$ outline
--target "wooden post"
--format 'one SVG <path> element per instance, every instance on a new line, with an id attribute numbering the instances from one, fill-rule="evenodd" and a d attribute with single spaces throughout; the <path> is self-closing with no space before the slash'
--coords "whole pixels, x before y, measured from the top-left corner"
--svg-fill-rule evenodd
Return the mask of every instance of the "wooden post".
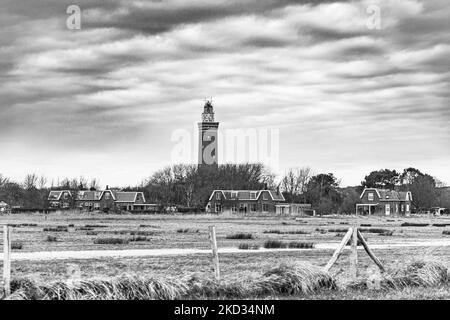
<path id="1" fill-rule="evenodd" d="M 326 272 L 328 272 L 337 260 L 347 244 L 353 234 L 353 229 L 354 228 L 350 227 L 337 249 L 335 251 L 332 257 L 327 264 L 323 270 Z"/>
<path id="2" fill-rule="evenodd" d="M 8 297 L 10 294 L 10 285 L 11 263 L 10 257 L 11 249 L 11 231 L 9 226 L 5 225 L 3 228 L 4 242 L 4 247 L 3 251 L 4 255 L 3 262 L 3 277 L 4 287 L 5 297 Z"/>
<path id="3" fill-rule="evenodd" d="M 352 232 L 351 250 L 350 259 L 350 273 L 353 280 L 356 281 L 357 277 L 357 248 L 358 230 L 356 226 L 354 226 Z"/>
<path id="4" fill-rule="evenodd" d="M 210 226 L 209 229 L 211 246 L 212 250 L 212 255 L 214 271 L 216 280 L 220 281 L 220 276 L 219 261 L 217 244 L 215 226 Z"/>
<path id="5" fill-rule="evenodd" d="M 385 271 L 384 267 L 380 261 L 374 254 L 370 249 L 367 243 L 363 237 L 359 230 L 356 232 L 358 233 L 358 237 L 362 244 L 365 250 L 369 256 L 375 263 L 380 269 L 383 273 Z"/>

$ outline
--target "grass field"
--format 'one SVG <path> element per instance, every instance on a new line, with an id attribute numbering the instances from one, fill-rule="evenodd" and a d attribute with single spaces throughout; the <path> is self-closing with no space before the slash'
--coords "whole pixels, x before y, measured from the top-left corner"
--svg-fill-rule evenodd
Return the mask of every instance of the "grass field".
<path id="1" fill-rule="evenodd" d="M 398 243 L 432 239 L 450 239 L 450 217 L 416 217 L 412 218 L 382 217 L 310 217 L 300 218 L 193 215 L 184 216 L 172 215 L 87 215 L 55 213 L 46 217 L 42 215 L 23 215 L 1 216 L 0 223 L 15 223 L 12 235 L 13 243 L 19 244 L 13 252 L 59 251 L 74 250 L 185 248 L 209 249 L 208 226 L 216 225 L 218 247 L 262 247 L 269 241 L 301 244 L 339 242 L 350 225 L 360 226 L 369 244 Z M 110 278 L 125 275 L 166 278 L 199 275 L 206 278 L 212 275 L 211 257 L 207 254 L 134 258 L 105 258 L 80 260 L 26 261 L 12 261 L 12 278 L 27 278 L 42 284 L 51 281 L 97 278 Z M 332 250 L 275 251 L 271 252 L 251 253 L 241 250 L 237 253 L 220 254 L 220 265 L 223 278 L 250 276 L 263 273 L 282 263 L 309 263 L 318 267 L 324 266 L 332 255 Z M 350 288 L 339 294 L 328 291 L 311 295 L 289 295 L 290 298 L 327 299 L 380 298 L 434 298 L 450 299 L 449 284 L 417 291 L 417 288 L 404 288 L 400 290 L 389 290 L 381 295 L 378 291 Z M 374 250 L 389 271 L 394 271 L 418 259 L 430 261 L 436 260 L 450 267 L 450 247 L 399 247 L 399 248 Z M 346 251 L 329 273 L 340 282 L 347 283 L 348 253 Z M 374 265 L 363 251 L 359 251 L 359 278 L 363 281 L 375 272 Z"/>

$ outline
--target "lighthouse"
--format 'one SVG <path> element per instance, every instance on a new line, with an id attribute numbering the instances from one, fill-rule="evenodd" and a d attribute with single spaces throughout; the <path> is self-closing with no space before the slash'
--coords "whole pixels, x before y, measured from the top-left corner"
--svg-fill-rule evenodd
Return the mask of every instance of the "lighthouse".
<path id="1" fill-rule="evenodd" d="M 198 167 L 201 168 L 218 168 L 218 132 L 219 122 L 215 122 L 214 115 L 214 109 L 212 101 L 208 100 L 205 102 L 204 109 L 202 115 L 201 122 L 198 123 L 199 131 L 198 159 Z"/>

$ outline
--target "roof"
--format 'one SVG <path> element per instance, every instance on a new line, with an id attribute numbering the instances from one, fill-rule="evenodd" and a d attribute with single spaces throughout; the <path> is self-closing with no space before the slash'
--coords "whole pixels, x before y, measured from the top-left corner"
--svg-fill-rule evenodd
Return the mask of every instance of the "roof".
<path id="1" fill-rule="evenodd" d="M 48 200 L 60 200 L 61 197 L 63 193 L 69 193 L 70 196 L 71 194 L 72 193 L 68 190 L 53 190 L 49 192 Z"/>
<path id="2" fill-rule="evenodd" d="M 211 195 L 209 199 L 211 201 L 213 197 L 216 192 L 221 192 L 226 200 L 256 200 L 260 197 L 261 193 L 265 191 L 269 193 L 270 197 L 275 201 L 285 201 L 285 200 L 284 196 L 276 191 L 272 190 L 214 190 Z M 252 195 L 253 193 L 254 197 Z"/>
<path id="3" fill-rule="evenodd" d="M 90 201 L 99 201 L 102 197 L 105 192 L 110 192 L 115 202 L 135 202 L 138 194 L 141 194 L 144 202 L 145 202 L 145 198 L 143 192 L 137 192 L 131 191 L 133 192 L 116 191 L 106 190 L 104 191 L 79 191 L 77 195 L 77 200 Z"/>
<path id="4" fill-rule="evenodd" d="M 398 191 L 385 189 L 369 188 L 365 188 L 360 197 L 361 198 L 362 198 L 365 192 L 368 191 L 375 191 L 380 199 L 380 201 L 412 201 L 412 193 L 409 191 Z"/>
<path id="5" fill-rule="evenodd" d="M 115 196 L 116 202 L 135 202 L 137 198 L 138 194 L 141 194 L 143 199 L 143 202 L 145 202 L 145 198 L 143 192 L 125 192 L 119 191 L 121 192 L 114 192 Z"/>
<path id="6" fill-rule="evenodd" d="M 6 202 L 2 201 L 0 201 L 0 207 L 5 207 L 9 206 Z"/>

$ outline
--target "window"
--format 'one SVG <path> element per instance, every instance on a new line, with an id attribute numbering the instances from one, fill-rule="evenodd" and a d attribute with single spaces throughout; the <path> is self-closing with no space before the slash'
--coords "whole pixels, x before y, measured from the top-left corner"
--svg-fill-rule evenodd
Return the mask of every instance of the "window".
<path id="1" fill-rule="evenodd" d="M 239 211 L 242 212 L 246 213 L 248 209 L 247 203 L 241 203 L 239 207 Z"/>
<path id="2" fill-rule="evenodd" d="M 408 204 L 406 204 L 406 212 L 409 212 L 410 210 L 410 205 Z"/>
<path id="3" fill-rule="evenodd" d="M 257 210 L 257 204 L 256 203 L 252 203 L 250 206 L 250 211 L 252 212 L 256 212 Z"/>
<path id="4" fill-rule="evenodd" d="M 390 204 L 386 204 L 385 210 L 385 214 L 388 215 L 390 215 Z"/>
<path id="5" fill-rule="evenodd" d="M 373 201 L 374 199 L 374 193 L 368 193 L 368 199 L 369 201 Z"/>
<path id="6" fill-rule="evenodd" d="M 108 200 L 110 199 L 110 193 L 108 192 L 106 193 L 105 194 L 105 199 Z"/>
<path id="7" fill-rule="evenodd" d="M 221 212 L 222 210 L 221 204 L 216 203 L 215 206 L 215 212 Z"/>
<path id="8" fill-rule="evenodd" d="M 250 199 L 256 199 L 256 192 L 250 192 Z"/>
<path id="9" fill-rule="evenodd" d="M 232 204 L 232 212 L 235 213 L 237 212 L 237 205 L 236 204 Z"/>
<path id="10" fill-rule="evenodd" d="M 238 192 L 231 192 L 231 197 L 233 198 L 237 198 L 238 196 Z"/>
<path id="11" fill-rule="evenodd" d="M 401 212 L 404 212 L 404 205 L 402 203 L 401 208 Z"/>
<path id="12" fill-rule="evenodd" d="M 64 198 L 66 201 L 68 198 L 68 193 L 64 193 L 63 199 Z"/>
<path id="13" fill-rule="evenodd" d="M 268 204 L 264 203 L 263 205 L 262 203 L 262 211 L 264 212 L 268 212 Z"/>
<path id="14" fill-rule="evenodd" d="M 268 200 L 268 194 L 269 193 L 265 192 L 263 194 L 263 200 Z"/>
<path id="15" fill-rule="evenodd" d="M 99 209 L 100 207 L 99 203 L 94 203 L 94 207 L 95 209 Z"/>
<path id="16" fill-rule="evenodd" d="M 216 192 L 216 200 L 220 200 L 221 198 L 220 193 L 218 192 Z"/>

